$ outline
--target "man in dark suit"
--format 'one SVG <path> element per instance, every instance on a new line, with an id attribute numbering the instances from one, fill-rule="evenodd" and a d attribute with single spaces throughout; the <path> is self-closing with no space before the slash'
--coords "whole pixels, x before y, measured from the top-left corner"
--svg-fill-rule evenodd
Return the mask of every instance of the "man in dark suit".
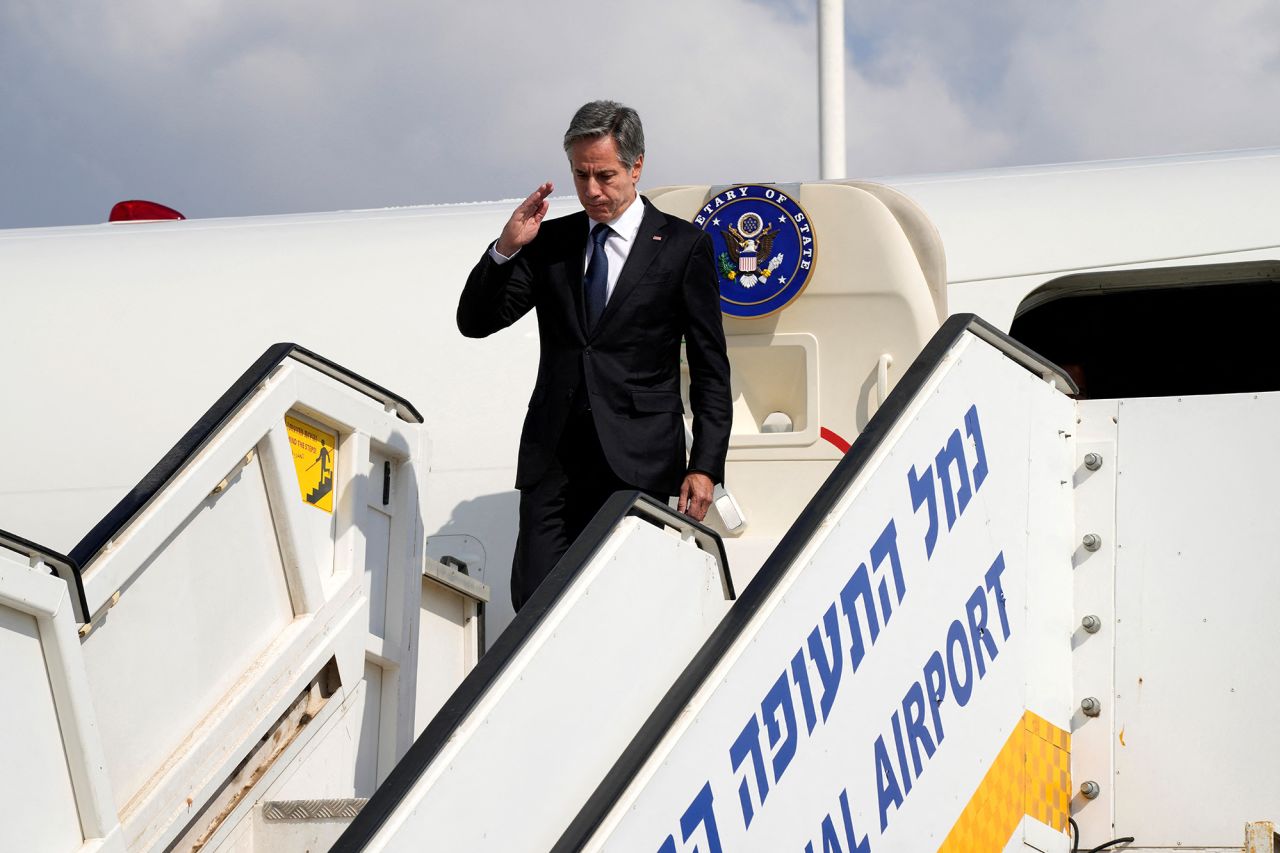
<path id="1" fill-rule="evenodd" d="M 498 238 L 471 272 L 458 304 L 457 323 L 464 336 L 483 337 L 512 324 L 532 308 L 538 313 L 540 364 L 520 442 L 516 486 L 520 491 L 520 528 L 512 571 L 512 603 L 519 610 L 610 494 L 621 489 L 640 489 L 663 499 L 679 494 L 678 510 L 702 521 L 711 502 L 714 484 L 723 480 L 732 413 L 728 365 L 710 237 L 686 221 L 662 213 L 636 194 L 644 157 L 643 130 L 635 111 L 608 100 L 583 105 L 572 120 L 563 142 L 583 212 L 544 222 L 553 185 L 545 182 L 517 207 Z M 680 386 L 680 346 L 683 337 L 689 367 L 694 439 L 687 463 Z"/>

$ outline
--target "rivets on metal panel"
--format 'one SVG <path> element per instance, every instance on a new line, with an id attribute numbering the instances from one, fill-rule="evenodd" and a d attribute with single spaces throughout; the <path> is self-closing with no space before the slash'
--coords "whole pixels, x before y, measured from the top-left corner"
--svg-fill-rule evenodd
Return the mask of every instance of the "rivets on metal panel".
<path id="1" fill-rule="evenodd" d="M 1094 781 L 1090 780 L 1082 783 L 1080 787 L 1080 792 L 1083 797 L 1090 800 L 1096 799 L 1100 793 L 1100 786 Z"/>
<path id="2" fill-rule="evenodd" d="M 1085 549 L 1091 552 L 1097 551 L 1101 547 L 1102 541 L 1100 535 L 1093 533 L 1088 533 L 1083 536 L 1082 543 Z"/>
<path id="3" fill-rule="evenodd" d="M 1087 697 L 1081 701 L 1080 707 L 1083 713 L 1089 717 L 1098 717 L 1101 712 L 1101 703 L 1094 697 Z"/>
<path id="4" fill-rule="evenodd" d="M 1099 453 L 1091 452 L 1084 455 L 1084 466 L 1091 471 L 1096 471 L 1103 465 L 1103 458 Z"/>
<path id="5" fill-rule="evenodd" d="M 1083 617 L 1081 624 L 1085 631 L 1091 634 L 1097 633 L 1100 629 L 1102 624 L 1100 619 L 1095 615 L 1090 614 Z"/>

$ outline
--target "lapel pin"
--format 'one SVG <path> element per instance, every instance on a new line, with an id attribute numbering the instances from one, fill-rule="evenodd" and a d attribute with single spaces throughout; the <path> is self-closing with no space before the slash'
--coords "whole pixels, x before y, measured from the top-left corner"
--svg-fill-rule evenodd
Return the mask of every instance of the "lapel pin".
<path id="1" fill-rule="evenodd" d="M 657 241 L 661 241 L 663 238 L 659 235 L 653 235 L 652 240 Z"/>

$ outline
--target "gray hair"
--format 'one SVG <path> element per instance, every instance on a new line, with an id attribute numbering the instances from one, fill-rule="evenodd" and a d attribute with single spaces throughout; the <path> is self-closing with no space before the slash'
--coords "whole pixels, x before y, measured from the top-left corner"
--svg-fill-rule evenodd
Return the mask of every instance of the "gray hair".
<path id="1" fill-rule="evenodd" d="M 619 159 L 627 169 L 631 169 L 644 153 L 644 140 L 642 124 L 636 111 L 617 102 L 605 100 L 586 103 L 574 115 L 564 136 L 564 150 L 568 155 L 573 144 L 582 140 L 610 136 L 615 142 Z"/>

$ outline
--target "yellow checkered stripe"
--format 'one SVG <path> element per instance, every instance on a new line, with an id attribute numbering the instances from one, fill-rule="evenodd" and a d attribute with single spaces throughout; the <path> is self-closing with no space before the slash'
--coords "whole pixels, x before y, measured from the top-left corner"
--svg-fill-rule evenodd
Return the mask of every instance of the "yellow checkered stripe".
<path id="1" fill-rule="evenodd" d="M 1065 832 L 1068 828 L 1069 808 L 1072 793 L 1070 779 L 1070 734 L 1028 710 L 1023 716 L 1023 726 L 1026 761 L 1025 770 L 1025 814 L 1057 830 Z"/>
<path id="2" fill-rule="evenodd" d="M 1067 831 L 1071 793 L 1069 772 L 1070 734 L 1030 711 L 1026 711 L 1001 749 L 939 850 L 957 853 L 986 853 L 1003 850 L 1025 815 L 1060 831 Z"/>

